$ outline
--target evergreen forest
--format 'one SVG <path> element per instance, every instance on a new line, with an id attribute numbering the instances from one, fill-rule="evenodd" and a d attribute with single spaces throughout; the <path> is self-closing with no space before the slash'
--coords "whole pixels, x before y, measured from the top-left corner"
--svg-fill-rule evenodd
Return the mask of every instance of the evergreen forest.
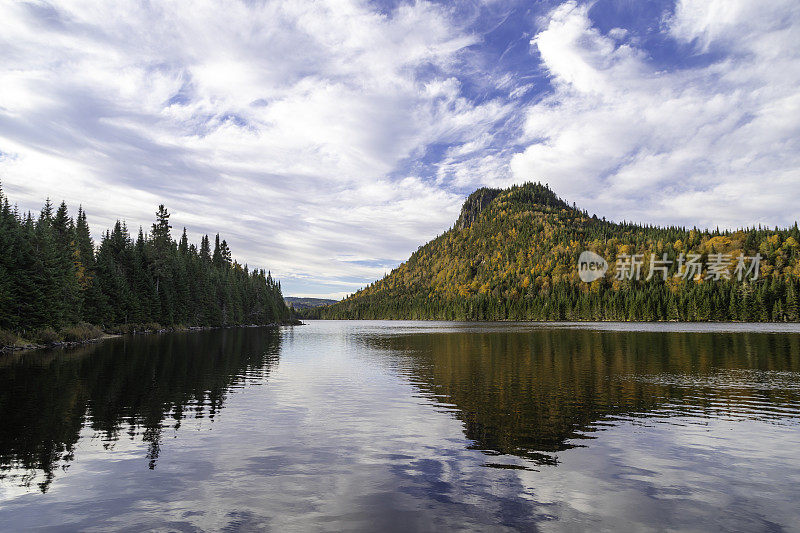
<path id="1" fill-rule="evenodd" d="M 281 323 L 290 318 L 290 312 L 283 300 L 280 284 L 269 273 L 235 262 L 225 239 L 203 236 L 199 246 L 189 243 L 185 227 L 177 240 L 173 237 L 167 209 L 161 204 L 150 230 L 131 235 L 125 223 L 119 220 L 95 244 L 91 235 L 86 212 L 80 208 L 72 219 L 65 202 L 56 207 L 48 200 L 38 214 L 20 212 L 0 190 L 0 345 L 13 345 L 16 336 L 48 344 L 62 340 L 80 341 L 104 331 L 121 332 L 172 327 L 258 325 Z"/>

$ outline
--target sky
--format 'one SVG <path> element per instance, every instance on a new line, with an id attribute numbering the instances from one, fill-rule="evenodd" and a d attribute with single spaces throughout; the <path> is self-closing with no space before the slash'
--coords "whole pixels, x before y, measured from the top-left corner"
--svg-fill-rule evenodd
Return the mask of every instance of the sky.
<path id="1" fill-rule="evenodd" d="M 795 0 L 677 0 L 370 2 L 347 0 L 113 2 L 85 0 L 54 2 L 0 0 L 0 182 L 6 195 L 23 210 L 39 211 L 46 197 L 86 209 L 95 239 L 118 218 L 148 230 L 160 202 L 170 210 L 175 234 L 186 226 L 191 240 L 219 232 L 240 262 L 270 270 L 282 283 L 285 295 L 340 298 L 383 276 L 424 243 L 453 226 L 466 195 L 481 186 L 502 187 L 533 180 L 549 184 L 560 197 L 609 220 L 705 227 L 788 226 L 800 217 L 800 3 Z"/>

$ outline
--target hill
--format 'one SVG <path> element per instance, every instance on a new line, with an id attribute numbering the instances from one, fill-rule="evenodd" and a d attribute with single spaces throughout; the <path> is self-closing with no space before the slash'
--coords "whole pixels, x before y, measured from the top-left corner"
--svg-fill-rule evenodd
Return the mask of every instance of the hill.
<path id="1" fill-rule="evenodd" d="M 294 307 L 295 310 L 301 310 L 314 308 L 334 304 L 338 300 L 317 298 L 293 297 L 285 297 L 284 299 L 287 305 Z"/>
<path id="2" fill-rule="evenodd" d="M 418 249 L 411 257 L 388 275 L 338 303 L 318 310 L 319 318 L 380 319 L 527 320 L 686 320 L 798 321 L 798 280 L 800 276 L 800 233 L 796 224 L 790 229 L 753 228 L 736 231 L 713 231 L 675 227 L 659 227 L 606 221 L 568 204 L 545 185 L 530 183 L 505 189 L 480 189 L 469 196 L 454 227 Z M 607 270 L 591 282 L 582 281 L 577 262 L 584 251 L 591 251 L 596 259 L 607 263 Z"/>

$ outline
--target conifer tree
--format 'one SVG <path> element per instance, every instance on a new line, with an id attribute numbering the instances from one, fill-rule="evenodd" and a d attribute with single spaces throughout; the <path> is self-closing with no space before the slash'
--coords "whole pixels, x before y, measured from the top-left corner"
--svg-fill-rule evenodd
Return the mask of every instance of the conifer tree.
<path id="1" fill-rule="evenodd" d="M 75 257 L 77 252 L 74 223 L 69 217 L 66 203 L 62 202 L 53 217 L 52 226 L 55 243 L 55 250 L 59 274 L 57 280 L 60 308 L 61 324 L 71 324 L 76 322 L 80 319 L 81 300 L 80 287 L 78 281 L 78 274 L 76 270 Z"/>
<path id="2" fill-rule="evenodd" d="M 18 225 L 12 214 L 9 204 L 3 193 L 2 184 L 0 184 L 0 304 L 0 328 L 9 327 L 14 317 L 13 313 L 12 274 L 15 265 L 13 263 L 16 251 L 13 246 L 13 242 Z"/>
<path id="3" fill-rule="evenodd" d="M 156 281 L 155 292 L 159 295 L 160 282 L 170 274 L 172 241 L 170 234 L 171 227 L 169 223 L 169 214 L 163 204 L 160 204 L 156 216 L 156 222 L 152 225 L 151 239 L 152 251 L 151 266 L 151 270 Z"/>
<path id="4" fill-rule="evenodd" d="M 786 304 L 786 313 L 788 321 L 798 321 L 800 318 L 800 307 L 798 300 L 796 285 L 794 281 L 790 281 L 788 285 Z"/>
<path id="5" fill-rule="evenodd" d="M 41 317 L 40 326 L 46 326 L 57 328 L 65 324 L 65 308 L 61 298 L 62 294 L 61 288 L 64 281 L 60 255 L 53 226 L 53 212 L 52 205 L 48 199 L 35 225 L 34 234 L 34 246 L 36 253 L 35 263 L 36 267 L 36 278 L 40 284 L 41 297 L 37 312 Z"/>
<path id="6" fill-rule="evenodd" d="M 28 331 L 48 325 L 49 318 L 48 314 L 47 289 L 52 286 L 45 277 L 47 273 L 37 248 L 37 239 L 35 224 L 29 212 L 18 229 L 14 249 L 15 253 L 14 260 L 15 270 L 13 278 L 13 313 L 12 328 L 24 331 Z"/>

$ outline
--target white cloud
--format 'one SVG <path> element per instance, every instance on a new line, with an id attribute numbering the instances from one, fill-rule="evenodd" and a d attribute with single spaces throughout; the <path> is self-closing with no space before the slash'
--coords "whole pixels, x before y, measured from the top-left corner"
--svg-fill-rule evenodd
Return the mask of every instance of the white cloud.
<path id="1" fill-rule="evenodd" d="M 147 226 L 157 203 L 165 202 L 173 213 L 173 224 L 190 226 L 195 241 L 202 232 L 221 231 L 239 258 L 270 269 L 299 288 L 313 277 L 318 285 L 305 291 L 339 293 L 344 282 L 351 290 L 383 274 L 383 269 L 336 260 L 339 255 L 353 253 L 396 264 L 422 242 L 448 227 L 457 215 L 460 196 L 413 176 L 395 177 L 402 161 L 419 157 L 433 142 L 467 142 L 512 109 L 491 100 L 476 106 L 461 96 L 459 82 L 450 75 L 462 51 L 479 39 L 455 23 L 446 9 L 423 1 L 400 6 L 387 17 L 359 1 L 226 3 L 199 0 L 188 3 L 131 2 L 122 5 L 91 1 L 4 3 L 0 9 L 4 30 L 0 34 L 0 152 L 14 155 L 0 159 L 0 176 L 8 193 L 25 208 L 37 209 L 46 195 L 84 206 L 97 231 L 119 217 Z M 420 77 L 418 69 L 436 69 L 441 75 Z"/>
<path id="2" fill-rule="evenodd" d="M 795 2 L 776 2 L 683 0 L 678 2 L 673 16 L 665 21 L 665 32 L 691 48 L 688 54 L 714 53 L 703 66 L 658 70 L 644 51 L 615 41 L 622 35 L 615 31 L 608 38 L 590 23 L 589 5 L 567 2 L 553 11 L 541 32 L 532 41 L 552 79 L 553 92 L 528 109 L 525 132 L 529 145 L 511 164 L 516 180 L 533 178 L 549 182 L 561 195 L 609 218 L 706 226 L 738 226 L 756 223 L 791 224 L 796 217 L 795 201 L 800 182 L 800 52 L 794 43 L 800 41 L 800 6 Z"/>
<path id="3" fill-rule="evenodd" d="M 800 5 L 793 1 L 680 1 L 660 29 L 682 47 L 675 62 L 694 56 L 696 66 L 656 66 L 631 28 L 612 28 L 606 35 L 592 25 L 587 4 L 564 3 L 537 22 L 530 58 L 506 64 L 514 44 L 530 37 L 511 33 L 494 56 L 481 48 L 502 35 L 505 21 L 521 16 L 508 6 L 434 4 L 423 1 L 403 3 L 386 15 L 361 0 L 233 2 L 103 2 L 92 0 L 5 2 L 0 7 L 0 178 L 7 193 L 25 209 L 38 209 L 46 195 L 86 208 L 97 232 L 119 217 L 148 228 L 158 203 L 166 202 L 177 230 L 186 224 L 194 241 L 203 233 L 219 231 L 231 244 L 236 258 L 271 269 L 293 293 L 341 295 L 375 279 L 455 221 L 464 194 L 481 185 L 501 186 L 532 179 L 548 182 L 566 199 L 611 218 L 706 225 L 789 224 L 796 216 L 794 200 L 800 179 L 800 42 Z M 543 69 L 550 76 L 550 93 L 540 75 Z"/>

